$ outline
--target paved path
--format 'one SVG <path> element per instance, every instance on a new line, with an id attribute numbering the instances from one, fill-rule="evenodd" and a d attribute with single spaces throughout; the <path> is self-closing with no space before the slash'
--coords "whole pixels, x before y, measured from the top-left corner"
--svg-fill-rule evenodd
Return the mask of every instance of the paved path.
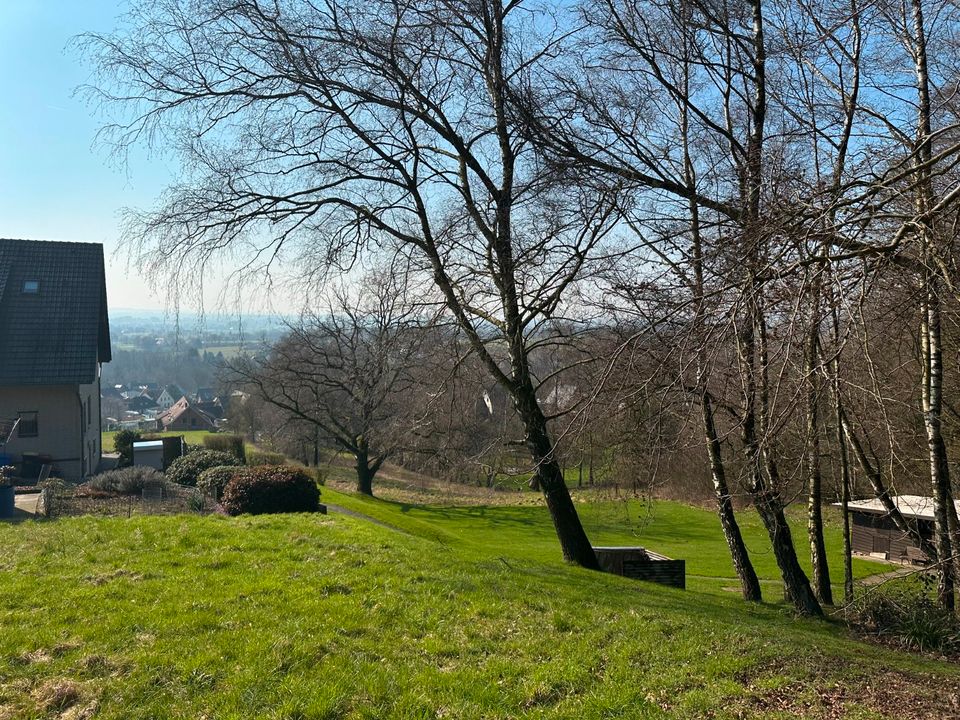
<path id="1" fill-rule="evenodd" d="M 410 533 L 400 528 L 359 512 L 351 510 L 335 504 L 325 503 L 328 510 L 335 513 L 342 514 L 372 523 L 379 526 L 389 529 L 396 532 L 409 535 Z"/>
<path id="2" fill-rule="evenodd" d="M 924 572 L 925 568 L 921 566 L 903 565 L 905 566 L 896 566 L 893 570 L 886 572 L 872 575 L 859 579 L 857 582 L 862 585 L 869 586 L 878 585 L 887 581 L 913 574 L 920 574 Z"/>

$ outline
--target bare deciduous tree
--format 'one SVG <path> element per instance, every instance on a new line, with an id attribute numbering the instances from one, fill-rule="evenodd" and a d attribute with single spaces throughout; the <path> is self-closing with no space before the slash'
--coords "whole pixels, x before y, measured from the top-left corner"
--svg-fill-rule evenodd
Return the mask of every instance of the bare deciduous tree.
<path id="1" fill-rule="evenodd" d="M 180 152 L 189 173 L 156 211 L 135 215 L 126 236 L 161 272 L 232 250 L 251 266 L 276 254 L 294 257 L 307 269 L 328 267 L 376 246 L 398 251 L 429 278 L 489 373 L 507 391 L 524 425 L 526 443 L 565 558 L 590 568 L 598 565 L 564 481 L 530 367 L 531 338 L 540 323 L 562 310 L 567 292 L 586 271 L 612 225 L 613 213 L 604 193 L 567 183 L 564 175 L 541 166 L 515 122 L 511 97 L 537 81 L 538 66 L 551 55 L 564 33 L 546 12 L 533 12 L 520 2 L 433 0 L 266 2 L 259 0 L 163 0 L 136 4 L 119 33 L 84 39 L 101 79 L 94 95 L 130 113 L 111 130 L 119 147 L 158 135 Z M 505 364 L 491 347 L 504 349 Z"/>
<path id="2" fill-rule="evenodd" d="M 353 289 L 342 287 L 335 289 L 324 313 L 305 312 L 284 338 L 266 349 L 264 358 L 243 357 L 229 363 L 232 381 L 254 391 L 261 400 L 286 412 L 288 419 L 317 429 L 325 440 L 353 456 L 357 478 L 357 492 L 373 495 L 373 481 L 383 462 L 417 436 L 430 417 L 429 403 L 411 402 L 416 387 L 428 387 L 416 373 L 424 364 L 422 354 L 429 324 L 419 314 L 422 309 L 411 305 L 395 276 L 384 270 L 369 275 Z"/>

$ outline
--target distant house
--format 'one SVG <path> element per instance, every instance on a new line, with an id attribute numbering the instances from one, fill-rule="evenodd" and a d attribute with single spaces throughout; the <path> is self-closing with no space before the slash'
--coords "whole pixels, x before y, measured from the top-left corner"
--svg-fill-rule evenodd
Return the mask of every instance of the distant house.
<path id="1" fill-rule="evenodd" d="M 101 459 L 100 394 L 100 365 L 111 360 L 111 350 L 102 244 L 0 239 L 0 419 L 17 423 L 6 445 L 0 448 L 5 460 L 21 464 L 21 474 L 31 478 L 39 463 L 50 464 L 66 479 L 77 480 L 96 471 Z"/>
<path id="2" fill-rule="evenodd" d="M 218 398 L 211 402 L 196 402 L 193 406 L 197 409 L 208 415 L 215 420 L 219 420 L 224 418 L 226 414 L 223 406 Z"/>
<path id="3" fill-rule="evenodd" d="M 162 391 L 156 398 L 156 405 L 162 410 L 167 410 L 175 404 L 180 398 L 184 396 L 184 392 L 175 384 L 171 384 L 164 387 Z"/>
<path id="4" fill-rule="evenodd" d="M 125 406 L 127 410 L 140 413 L 153 409 L 158 407 L 158 402 L 146 394 L 138 394 L 124 401 Z"/>
<path id="5" fill-rule="evenodd" d="M 122 392 L 115 386 L 108 386 L 106 387 L 102 387 L 101 392 L 101 398 L 105 399 L 116 400 L 122 400 Z"/>
<path id="6" fill-rule="evenodd" d="M 196 403 L 213 403 L 216 399 L 216 393 L 212 388 L 204 387 L 199 387 L 191 400 Z"/>
<path id="7" fill-rule="evenodd" d="M 851 523 L 851 544 L 853 552 L 904 562 L 919 562 L 928 559 L 915 542 L 896 527 L 881 502 L 877 498 L 850 502 L 848 506 Z M 933 498 L 911 495 L 899 495 L 891 498 L 905 520 L 913 526 L 925 540 L 934 541 L 934 527 Z M 957 508 L 960 512 L 960 501 L 956 501 Z"/>
<path id="8" fill-rule="evenodd" d="M 157 416 L 157 425 L 159 430 L 170 431 L 205 430 L 210 431 L 216 430 L 214 418 L 191 404 L 186 397 L 182 397 L 170 408 Z"/>

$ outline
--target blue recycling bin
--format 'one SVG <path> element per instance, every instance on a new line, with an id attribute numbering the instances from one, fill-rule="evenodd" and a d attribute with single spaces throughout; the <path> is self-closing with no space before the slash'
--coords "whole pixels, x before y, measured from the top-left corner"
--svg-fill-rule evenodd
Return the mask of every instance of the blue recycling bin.
<path id="1" fill-rule="evenodd" d="M 0 518 L 6 518 L 13 517 L 15 513 L 15 500 L 14 487 L 7 485 L 0 485 Z"/>

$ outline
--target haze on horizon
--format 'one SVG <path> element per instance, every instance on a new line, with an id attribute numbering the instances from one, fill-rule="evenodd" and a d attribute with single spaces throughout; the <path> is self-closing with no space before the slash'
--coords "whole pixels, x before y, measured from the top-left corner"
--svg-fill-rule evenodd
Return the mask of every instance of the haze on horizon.
<path id="1" fill-rule="evenodd" d="M 90 69 L 81 65 L 79 53 L 69 46 L 71 39 L 83 32 L 111 30 L 128 5 L 121 0 L 91 0 L 79 4 L 71 0 L 22 0 L 0 3 L 0 63 L 8 69 L 0 83 L 5 102 L 0 103 L 0 133 L 5 141 L 0 146 L 0 237 L 103 243 L 110 309 L 173 310 L 165 294 L 152 291 L 150 279 L 141 275 L 119 244 L 121 210 L 125 207 L 145 208 L 152 206 L 166 185 L 174 179 L 177 167 L 167 158 L 148 155 L 138 148 L 123 165 L 110 159 L 107 149 L 96 145 L 96 133 L 103 119 L 74 90 L 90 80 Z M 265 314 L 296 312 L 291 299 L 273 292 L 255 294 L 225 287 L 219 278 L 206 278 L 202 309 L 196 296 L 180 297 L 179 312 Z"/>

